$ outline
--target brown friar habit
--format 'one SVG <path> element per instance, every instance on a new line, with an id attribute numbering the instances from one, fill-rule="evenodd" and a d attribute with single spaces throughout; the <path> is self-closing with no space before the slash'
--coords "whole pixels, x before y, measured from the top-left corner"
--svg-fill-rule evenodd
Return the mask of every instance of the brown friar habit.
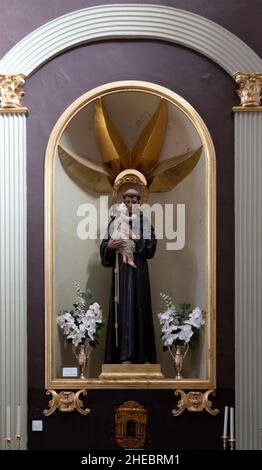
<path id="1" fill-rule="evenodd" d="M 118 346 L 116 345 L 115 330 L 115 275 L 114 271 L 116 258 L 116 250 L 108 250 L 109 230 L 112 219 L 109 224 L 106 238 L 102 242 L 100 248 L 100 253 L 103 266 L 112 268 L 112 284 L 107 325 L 107 333 L 105 359 L 105 363 L 120 363 L 126 361 L 130 361 L 134 363 L 156 362 L 155 341 L 152 314 L 149 276 L 148 271 L 147 260 L 154 256 L 156 248 L 156 241 L 153 227 L 151 227 L 151 237 L 143 238 L 143 225 L 146 221 L 141 211 L 140 216 L 140 237 L 135 242 L 134 262 L 137 267 L 135 268 L 123 262 L 121 255 L 119 253 L 119 303 L 117 307 L 118 327 Z"/>

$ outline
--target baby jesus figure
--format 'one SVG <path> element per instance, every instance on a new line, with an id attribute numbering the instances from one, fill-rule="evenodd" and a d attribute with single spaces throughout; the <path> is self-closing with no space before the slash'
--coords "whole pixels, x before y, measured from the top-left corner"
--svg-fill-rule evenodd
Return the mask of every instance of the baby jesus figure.
<path id="1" fill-rule="evenodd" d="M 123 262 L 126 263 L 135 268 L 137 267 L 134 262 L 134 256 L 135 244 L 134 239 L 136 239 L 136 235 L 132 230 L 129 224 L 130 221 L 134 222 L 137 215 L 133 214 L 129 217 L 127 207 L 124 202 L 114 207 L 112 213 L 115 217 L 114 222 L 114 229 L 111 238 L 114 240 L 121 240 L 122 242 L 121 246 L 116 250 L 121 254 L 123 258 Z"/>

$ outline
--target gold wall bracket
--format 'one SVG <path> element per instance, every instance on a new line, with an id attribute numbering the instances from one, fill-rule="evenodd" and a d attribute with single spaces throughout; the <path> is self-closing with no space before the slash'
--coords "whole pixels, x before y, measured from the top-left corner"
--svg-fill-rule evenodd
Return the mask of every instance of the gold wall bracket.
<path id="1" fill-rule="evenodd" d="M 213 396 L 215 396 L 215 390 L 209 390 L 205 392 L 195 391 L 191 391 L 187 393 L 179 389 L 174 391 L 176 396 L 180 395 L 181 397 L 177 404 L 178 408 L 172 410 L 173 416 L 177 416 L 183 413 L 185 409 L 191 412 L 201 412 L 205 410 L 209 413 L 215 416 L 219 413 L 219 409 L 213 409 L 211 401 L 209 399 L 209 395 L 212 393 Z"/>
<path id="2" fill-rule="evenodd" d="M 23 87 L 25 83 L 26 75 L 22 74 L 8 75 L 0 74 L 0 109 L 8 111 L 9 109 L 16 110 L 24 110 L 27 108 L 23 108 L 21 104 L 21 100 L 24 95 Z"/>
<path id="3" fill-rule="evenodd" d="M 83 401 L 79 398 L 82 393 L 84 397 L 88 394 L 86 390 L 80 390 L 75 393 L 71 391 L 62 391 L 58 393 L 54 390 L 47 390 L 45 395 L 52 395 L 52 399 L 48 402 L 49 409 L 42 410 L 45 416 L 49 416 L 54 413 L 56 409 L 62 412 L 71 412 L 75 410 L 82 414 L 86 416 L 90 413 L 90 408 L 83 409 Z"/>

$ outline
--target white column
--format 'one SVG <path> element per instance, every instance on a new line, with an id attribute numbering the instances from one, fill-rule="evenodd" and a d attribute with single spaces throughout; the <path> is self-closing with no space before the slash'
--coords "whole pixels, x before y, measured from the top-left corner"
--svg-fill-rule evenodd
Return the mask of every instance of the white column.
<path id="1" fill-rule="evenodd" d="M 262 402 L 261 398 L 262 384 L 262 343 L 261 339 L 262 325 L 262 112 L 247 112 L 243 111 L 235 113 L 235 244 L 235 319 L 236 351 L 236 443 L 238 449 L 261 449 L 262 415 Z"/>
<path id="2" fill-rule="evenodd" d="M 12 442 L 12 449 L 16 449 L 15 437 L 17 430 L 17 417 L 18 405 L 21 405 L 21 449 L 26 448 L 27 418 L 27 398 L 26 315 L 26 117 L 25 112 L 18 112 L 0 109 L 0 378 L 0 449 L 5 448 L 5 441 L 7 426 L 8 406 L 10 406 L 10 431 Z"/>

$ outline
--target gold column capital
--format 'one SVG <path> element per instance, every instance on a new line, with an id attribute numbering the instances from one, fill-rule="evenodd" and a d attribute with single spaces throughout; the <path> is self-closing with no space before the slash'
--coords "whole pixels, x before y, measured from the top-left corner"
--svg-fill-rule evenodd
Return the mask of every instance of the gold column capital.
<path id="1" fill-rule="evenodd" d="M 22 74 L 16 74 L 10 75 L 4 74 L 0 74 L 0 113 L 15 112 L 27 112 L 27 109 L 21 105 L 21 100 L 24 94 L 23 88 L 25 81 L 26 75 Z"/>
<path id="2" fill-rule="evenodd" d="M 237 71 L 234 75 L 236 83 L 239 87 L 237 91 L 236 91 L 240 98 L 240 106 L 234 107 L 233 110 L 236 111 L 261 111 L 262 109 L 261 103 L 262 83 L 262 73 L 253 73 Z"/>

